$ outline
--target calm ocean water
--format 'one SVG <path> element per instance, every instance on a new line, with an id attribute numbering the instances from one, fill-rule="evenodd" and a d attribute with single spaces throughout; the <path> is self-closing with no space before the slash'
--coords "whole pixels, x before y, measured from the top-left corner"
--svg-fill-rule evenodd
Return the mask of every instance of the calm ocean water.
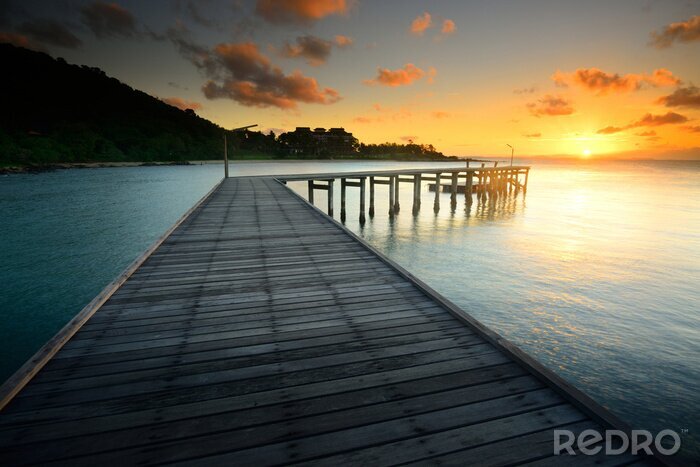
<path id="1" fill-rule="evenodd" d="M 441 211 L 433 212 L 433 195 L 424 187 L 422 209 L 415 218 L 411 213 L 411 185 L 401 186 L 401 212 L 392 222 L 389 218 L 387 187 L 378 185 L 376 215 L 363 226 L 358 225 L 358 189 L 348 188 L 348 227 L 487 325 L 504 335 L 633 425 L 655 431 L 668 427 L 681 433 L 685 458 L 700 459 L 700 395 L 700 162 L 629 162 L 589 163 L 533 162 L 528 194 L 481 205 L 475 201 L 468 210 L 462 195 L 454 212 L 450 209 L 449 194 L 441 195 Z M 220 164 L 188 167 L 152 167 L 68 170 L 36 175 L 0 176 L 0 379 L 6 378 L 210 188 L 223 175 Z M 234 163 L 231 175 L 315 172 L 437 165 L 427 164 L 344 162 L 316 163 Z M 306 195 L 304 183 L 290 183 L 291 187 Z M 326 207 L 322 191 L 315 196 L 318 207 Z"/>

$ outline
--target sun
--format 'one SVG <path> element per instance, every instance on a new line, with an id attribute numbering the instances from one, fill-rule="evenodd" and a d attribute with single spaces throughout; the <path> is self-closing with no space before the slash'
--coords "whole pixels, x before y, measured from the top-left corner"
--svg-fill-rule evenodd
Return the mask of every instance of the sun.
<path id="1" fill-rule="evenodd" d="M 587 158 L 588 157 L 591 155 L 591 150 L 587 148 L 582 151 L 582 156 Z"/>

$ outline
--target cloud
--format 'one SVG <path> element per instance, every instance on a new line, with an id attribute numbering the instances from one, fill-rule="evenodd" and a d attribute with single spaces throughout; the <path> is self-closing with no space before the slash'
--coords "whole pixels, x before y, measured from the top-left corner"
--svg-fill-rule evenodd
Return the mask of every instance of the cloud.
<path id="1" fill-rule="evenodd" d="M 670 124 L 678 124 L 687 122 L 689 118 L 674 112 L 669 112 L 662 115 L 653 115 L 648 113 L 640 119 L 625 126 L 621 127 L 608 126 L 597 131 L 598 134 L 612 134 L 634 128 L 645 127 L 655 127 Z"/>
<path id="2" fill-rule="evenodd" d="M 0 32 L 0 43 L 8 43 L 18 47 L 21 47 L 37 51 L 45 52 L 44 48 L 39 44 L 35 43 L 32 39 L 25 35 L 11 32 Z"/>
<path id="3" fill-rule="evenodd" d="M 524 134 L 523 136 L 527 138 L 539 138 L 543 135 L 539 132 L 536 132 L 532 133 Z"/>
<path id="4" fill-rule="evenodd" d="M 572 114 L 574 110 L 571 105 L 571 102 L 560 96 L 546 95 L 534 102 L 526 104 L 526 106 L 529 110 L 531 114 L 537 117 L 544 116 L 559 116 Z"/>
<path id="5" fill-rule="evenodd" d="M 369 123 L 371 123 L 375 120 L 373 119 L 368 117 L 358 116 L 360 117 L 355 117 L 352 122 L 364 124 Z"/>
<path id="6" fill-rule="evenodd" d="M 681 127 L 681 128 L 687 131 L 692 132 L 700 133 L 700 125 L 694 126 L 689 125 L 685 125 Z"/>
<path id="7" fill-rule="evenodd" d="M 672 23 L 666 26 L 659 32 L 652 31 L 650 45 L 660 48 L 665 48 L 669 47 L 675 42 L 686 43 L 696 41 L 700 41 L 700 16 L 694 16 L 686 21 Z"/>
<path id="8" fill-rule="evenodd" d="M 405 141 L 411 144 L 413 144 L 418 138 L 418 136 L 408 135 L 406 136 L 400 136 L 400 140 Z"/>
<path id="9" fill-rule="evenodd" d="M 448 118 L 452 115 L 448 112 L 442 111 L 435 111 L 431 113 L 432 117 L 436 119 L 443 119 Z"/>
<path id="10" fill-rule="evenodd" d="M 207 99 L 229 98 L 245 106 L 260 107 L 277 107 L 281 109 L 295 109 L 298 103 L 332 104 L 341 99 L 339 93 L 331 88 L 320 88 L 316 80 L 297 71 L 287 75 L 271 63 L 268 57 L 262 54 L 254 43 L 228 43 L 220 44 L 204 56 L 194 56 L 195 64 L 208 73 L 211 79 L 201 88 Z"/>
<path id="11" fill-rule="evenodd" d="M 663 68 L 654 70 L 652 74 L 627 74 L 623 76 L 616 74 L 607 73 L 597 68 L 581 68 L 572 73 L 567 73 L 557 70 L 551 77 L 557 86 L 566 86 L 574 84 L 601 95 L 607 94 L 612 92 L 621 93 L 639 90 L 644 83 L 654 87 L 676 85 L 682 82 L 668 70 Z"/>
<path id="12" fill-rule="evenodd" d="M 84 24 L 99 38 L 116 37 L 116 36 L 129 37 L 136 35 L 136 21 L 133 15 L 126 9 L 115 3 L 106 3 L 97 1 L 84 6 L 81 10 L 81 18 Z"/>
<path id="13" fill-rule="evenodd" d="M 667 106 L 668 107 L 674 107 L 678 106 L 700 108 L 700 88 L 693 86 L 685 88 L 678 88 L 670 95 L 661 97 L 657 102 Z"/>
<path id="14" fill-rule="evenodd" d="M 336 35 L 334 38 L 335 43 L 339 48 L 343 48 L 351 46 L 354 42 L 352 38 L 348 36 L 342 35 Z"/>
<path id="15" fill-rule="evenodd" d="M 182 99 L 178 97 L 169 97 L 167 98 L 161 98 L 162 101 L 174 107 L 176 107 L 182 110 L 190 109 L 195 110 L 200 110 L 204 107 L 201 103 L 193 101 L 189 101 Z"/>
<path id="16" fill-rule="evenodd" d="M 410 31 L 412 34 L 420 36 L 429 28 L 432 26 L 432 19 L 430 13 L 425 12 L 421 15 L 420 15 L 413 20 L 410 27 Z"/>
<path id="17" fill-rule="evenodd" d="M 635 135 L 645 137 L 652 137 L 657 135 L 655 131 L 651 130 L 647 131 L 644 131 L 636 133 L 635 134 Z"/>
<path id="18" fill-rule="evenodd" d="M 394 87 L 412 84 L 426 75 L 425 71 L 417 67 L 413 63 L 408 63 L 402 68 L 395 70 L 391 70 L 383 68 L 378 68 L 378 72 L 377 77 L 373 79 L 365 80 L 363 84 L 372 85 L 380 85 Z M 432 66 L 429 72 L 429 79 L 437 72 Z"/>
<path id="19" fill-rule="evenodd" d="M 18 31 L 30 37 L 40 43 L 73 49 L 82 45 L 82 41 L 71 32 L 62 24 L 52 20 L 37 19 L 25 22 L 19 26 Z"/>
<path id="20" fill-rule="evenodd" d="M 280 53 L 285 57 L 290 58 L 301 57 L 306 59 L 307 63 L 313 66 L 318 66 L 324 64 L 327 60 L 331 53 L 333 42 L 311 35 L 297 37 L 295 44 L 286 43 Z"/>
<path id="21" fill-rule="evenodd" d="M 456 25 L 454 21 L 450 19 L 445 19 L 442 24 L 441 33 L 446 35 L 454 33 L 457 30 Z"/>
<path id="22" fill-rule="evenodd" d="M 518 94 L 532 94 L 536 92 L 537 91 L 536 87 L 532 86 L 533 87 L 521 88 L 520 88 L 513 90 L 513 93 Z"/>
<path id="23" fill-rule="evenodd" d="M 349 7 L 347 0 L 257 0 L 255 12 L 265 20 L 270 23 L 277 24 L 286 24 L 309 25 L 329 15 L 347 14 Z"/>

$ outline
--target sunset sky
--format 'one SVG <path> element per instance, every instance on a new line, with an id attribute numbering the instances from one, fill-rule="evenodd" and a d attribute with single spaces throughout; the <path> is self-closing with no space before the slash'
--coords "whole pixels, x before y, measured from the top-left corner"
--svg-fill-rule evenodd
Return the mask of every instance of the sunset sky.
<path id="1" fill-rule="evenodd" d="M 50 52 L 73 63 L 95 66 L 135 88 L 178 105 L 194 108 L 198 114 L 228 128 L 257 123 L 265 131 L 286 131 L 298 126 L 345 127 L 365 143 L 402 142 L 432 143 L 447 155 L 509 156 L 508 143 L 515 146 L 517 155 L 545 155 L 700 158 L 700 75 L 700 1 L 562 1 L 269 0 L 230 1 L 33 1 L 11 2 L 0 0 L 0 40 Z"/>

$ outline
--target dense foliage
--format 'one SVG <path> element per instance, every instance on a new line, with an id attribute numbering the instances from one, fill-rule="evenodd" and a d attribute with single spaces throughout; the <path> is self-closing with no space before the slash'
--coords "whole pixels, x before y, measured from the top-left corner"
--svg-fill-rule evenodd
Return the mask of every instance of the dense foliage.
<path id="1" fill-rule="evenodd" d="M 0 44 L 0 63 L 4 64 L 0 77 L 0 101 L 2 105 L 0 116 L 0 164 L 11 165 L 45 164 L 70 162 L 175 161 L 222 159 L 224 129 L 198 116 L 190 109 L 183 111 L 108 76 L 101 69 L 68 64 L 62 59 L 6 44 Z M 291 151 L 284 136 L 248 131 L 244 133 L 227 133 L 232 156 L 285 157 L 383 156 L 442 157 L 430 146 L 384 144 L 380 145 L 355 144 L 349 154 L 335 154 L 333 150 Z"/>

